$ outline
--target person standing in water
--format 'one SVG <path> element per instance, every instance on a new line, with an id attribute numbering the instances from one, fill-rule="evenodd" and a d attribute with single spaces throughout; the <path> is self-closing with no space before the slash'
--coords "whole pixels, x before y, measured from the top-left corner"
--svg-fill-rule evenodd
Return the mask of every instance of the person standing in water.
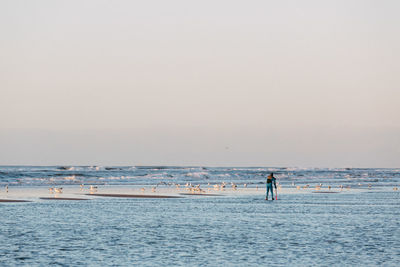
<path id="1" fill-rule="evenodd" d="M 266 200 L 268 200 L 269 191 L 271 191 L 272 200 L 274 200 L 273 185 L 274 185 L 276 191 L 277 188 L 276 183 L 276 179 L 273 175 L 273 173 L 272 173 L 267 177 L 266 188 Z"/>

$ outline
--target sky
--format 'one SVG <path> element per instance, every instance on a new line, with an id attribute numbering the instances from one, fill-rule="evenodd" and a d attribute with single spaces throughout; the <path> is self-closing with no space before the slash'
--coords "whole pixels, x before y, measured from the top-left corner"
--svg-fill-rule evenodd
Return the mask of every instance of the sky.
<path id="1" fill-rule="evenodd" d="M 75 0 L 65 1 L 43 0 L 0 0 L 0 165 L 189 165 L 222 166 L 361 167 L 400 167 L 400 28 L 400 1 L 343 0 L 327 1 L 314 0 L 250 1 L 219 0 L 187 1 L 170 0 L 128 1 Z"/>

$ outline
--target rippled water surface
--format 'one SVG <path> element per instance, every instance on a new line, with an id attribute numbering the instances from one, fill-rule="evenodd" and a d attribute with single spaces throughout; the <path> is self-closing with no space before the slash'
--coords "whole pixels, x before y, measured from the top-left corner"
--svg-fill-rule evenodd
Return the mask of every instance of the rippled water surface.
<path id="1" fill-rule="evenodd" d="M 236 183 L 242 188 L 244 182 L 253 187 L 264 182 L 265 174 L 274 171 L 283 190 L 277 201 L 264 201 L 264 190 L 255 191 L 251 194 L 228 194 L 224 196 L 189 196 L 171 199 L 117 198 L 96 198 L 86 201 L 41 200 L 37 198 L 28 203 L 0 203 L 0 266 L 159 266 L 385 266 L 399 266 L 400 258 L 400 191 L 393 190 L 400 185 L 400 169 L 313 169 L 281 168 L 123 167 L 48 167 L 0 166 L 1 197 L 5 197 L 4 186 L 8 184 L 11 191 L 17 188 L 42 187 L 46 190 L 49 185 L 61 185 L 79 188 L 78 184 L 85 183 L 125 186 L 188 183 L 205 185 L 223 182 Z M 319 194 L 294 188 L 308 184 L 312 187 L 320 183 L 333 186 L 339 193 Z M 339 192 L 338 185 L 351 188 Z"/>
<path id="2" fill-rule="evenodd" d="M 45 201 L 0 205 L 1 218 L 0 231 L 0 262 L 2 266 L 40 266 L 57 265 L 66 266 L 91 265 L 186 266 L 235 266 L 278 265 L 285 266 L 318 265 L 397 266 L 400 261 L 400 209 L 399 192 L 366 192 L 362 193 L 324 194 L 295 194 L 281 195 L 278 201 L 264 201 L 262 195 L 228 196 L 222 197 L 196 197 L 177 199 L 121 199 L 99 198 L 89 201 Z"/>

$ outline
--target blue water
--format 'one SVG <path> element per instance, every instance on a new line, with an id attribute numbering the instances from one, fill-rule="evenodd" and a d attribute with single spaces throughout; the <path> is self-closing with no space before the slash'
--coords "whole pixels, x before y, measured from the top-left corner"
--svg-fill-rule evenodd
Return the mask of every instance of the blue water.
<path id="1" fill-rule="evenodd" d="M 348 183 L 355 188 L 360 183 L 373 183 L 373 188 L 359 191 L 350 190 L 335 194 L 320 194 L 308 193 L 280 194 L 279 201 L 264 201 L 263 192 L 252 195 L 231 195 L 219 197 L 189 197 L 178 199 L 147 199 L 97 198 L 87 201 L 36 201 L 28 203 L 0 203 L 0 266 L 134 266 L 350 266 L 398 266 L 400 259 L 400 192 L 388 187 L 399 183 L 399 169 L 325 170 L 287 170 L 277 170 L 282 185 L 289 187 L 293 181 L 297 183 L 326 183 L 337 184 Z M 107 183 L 153 183 L 157 181 L 180 181 L 216 182 L 223 179 L 227 182 L 236 181 L 259 182 L 262 173 L 270 170 L 266 168 L 227 171 L 216 167 L 215 171 L 208 169 L 164 169 L 143 171 L 149 178 L 132 175 L 127 179 L 107 179 L 118 175 L 113 174 L 100 181 Z M 15 167 L 2 167 L 3 176 L 1 182 L 16 186 L 29 184 L 34 181 L 36 186 L 46 186 L 49 179 L 63 176 L 44 175 L 43 167 L 28 167 L 36 170 L 17 177 L 5 177 L 4 173 Z M 70 176 L 76 170 L 58 170 Z M 94 179 L 92 175 L 83 177 L 79 179 Z M 185 175 L 202 171 L 202 175 Z M 16 172 L 25 173 L 22 166 Z M 101 171 L 100 179 L 108 171 Z M 163 175 L 152 177 L 149 173 Z M 47 171 L 54 174 L 57 170 Z M 36 177 L 43 180 L 31 180 Z"/>
<path id="2" fill-rule="evenodd" d="M 334 187 L 341 185 L 362 188 L 367 188 L 369 184 L 375 188 L 385 186 L 400 186 L 400 168 L 395 169 L 339 168 L 286 168 L 264 167 L 243 168 L 187 167 L 143 166 L 112 166 L 108 167 L 94 166 L 0 166 L 0 185 L 21 186 L 66 185 L 91 184 L 104 185 L 154 185 L 158 183 L 175 183 L 184 184 L 188 182 L 203 185 L 208 183 L 233 182 L 240 184 L 246 183 L 251 186 L 264 183 L 267 174 L 274 172 L 280 184 L 285 188 L 293 184 L 313 186 L 320 183 Z"/>

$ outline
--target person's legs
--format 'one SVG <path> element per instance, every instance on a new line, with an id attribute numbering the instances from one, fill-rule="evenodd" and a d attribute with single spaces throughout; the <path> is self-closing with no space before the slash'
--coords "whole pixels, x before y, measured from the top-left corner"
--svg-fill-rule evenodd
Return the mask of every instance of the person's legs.
<path id="1" fill-rule="evenodd" d="M 272 200 L 274 200 L 274 194 L 272 184 L 271 185 L 271 190 L 270 188 L 271 192 Z"/>
<path id="2" fill-rule="evenodd" d="M 272 194 L 272 186 L 268 185 L 267 186 L 267 191 L 266 196 L 266 200 L 268 200 L 269 191 L 271 191 Z"/>

